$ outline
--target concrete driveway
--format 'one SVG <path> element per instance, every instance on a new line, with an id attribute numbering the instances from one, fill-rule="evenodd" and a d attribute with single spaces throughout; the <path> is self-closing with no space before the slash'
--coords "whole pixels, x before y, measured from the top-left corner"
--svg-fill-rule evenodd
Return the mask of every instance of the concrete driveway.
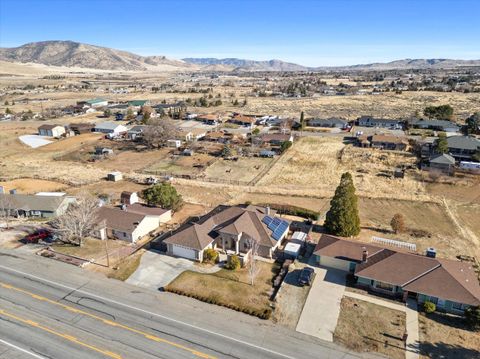
<path id="1" fill-rule="evenodd" d="M 181 273 L 187 270 L 193 270 L 194 264 L 191 260 L 173 257 L 153 251 L 148 251 L 143 254 L 139 267 L 126 281 L 127 283 L 147 288 L 156 290 L 167 285 Z"/>
<path id="2" fill-rule="evenodd" d="M 345 291 L 345 280 L 346 272 L 337 270 L 314 267 L 316 274 L 296 328 L 297 331 L 306 334 L 331 342 L 333 341 L 333 334 L 335 330 L 340 312 L 341 301 Z"/>

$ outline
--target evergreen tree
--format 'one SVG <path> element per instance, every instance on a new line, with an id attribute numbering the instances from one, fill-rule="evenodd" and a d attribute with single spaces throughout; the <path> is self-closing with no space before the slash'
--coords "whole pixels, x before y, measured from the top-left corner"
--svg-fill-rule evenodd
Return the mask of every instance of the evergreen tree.
<path id="1" fill-rule="evenodd" d="M 157 184 L 146 189 L 142 192 L 144 198 L 149 205 L 157 206 L 161 206 L 162 208 L 171 209 L 175 211 L 181 207 L 183 202 L 181 195 L 177 193 L 176 189 L 170 183 L 164 182 L 165 183 Z"/>
<path id="2" fill-rule="evenodd" d="M 300 122 L 301 130 L 304 130 L 305 128 L 305 124 L 304 113 L 302 110 L 300 117 Z"/>
<path id="3" fill-rule="evenodd" d="M 356 195 L 352 177 L 350 173 L 348 171 L 342 175 L 340 182 L 330 203 L 331 206 L 329 211 L 327 212 L 324 226 L 327 232 L 331 234 L 346 237 L 359 235 L 360 231 L 360 221 L 358 209 L 358 200 Z"/>
<path id="4" fill-rule="evenodd" d="M 435 147 L 436 151 L 443 154 L 448 152 L 448 144 L 446 136 L 444 133 L 440 133 L 439 136 L 440 137 L 436 140 Z"/>

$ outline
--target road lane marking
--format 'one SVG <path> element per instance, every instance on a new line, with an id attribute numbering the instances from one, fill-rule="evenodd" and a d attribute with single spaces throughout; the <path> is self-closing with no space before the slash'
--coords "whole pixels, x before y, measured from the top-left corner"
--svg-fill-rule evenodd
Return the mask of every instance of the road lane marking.
<path id="1" fill-rule="evenodd" d="M 39 359 L 46 359 L 46 357 L 38 355 L 39 354 L 34 353 L 22 348 L 15 345 L 4 340 L 0 339 L 0 343 L 1 343 L 17 350 L 24 353 L 29 355 L 34 358 Z"/>
<path id="2" fill-rule="evenodd" d="M 120 302 L 76 288 L 69 286 L 47 279 L 8 267 L 0 265 L 0 268 L 15 273 L 19 274 L 27 278 L 32 278 L 45 283 L 66 289 L 73 292 L 81 293 L 88 296 L 123 307 L 152 316 L 156 317 L 203 332 L 247 346 L 287 359 L 296 359 L 295 357 L 284 354 L 255 344 L 232 337 L 207 329 L 160 314 L 152 312 Z M 355 356 L 352 353 L 336 349 L 336 352 Z M 327 345 L 322 347 L 327 348 Z"/>
<path id="3" fill-rule="evenodd" d="M 191 353 L 202 358 L 209 359 L 217 359 L 215 357 L 199 351 L 174 342 L 156 336 L 128 326 L 109 320 L 88 312 L 58 302 L 15 286 L 1 282 L 0 283 L 0 287 L 18 292 L 31 297 L 35 299 L 49 303 L 53 305 L 61 307 L 66 310 L 89 317 L 102 322 L 107 325 L 120 328 L 140 335 L 150 340 L 163 343 Z M 38 323 L 29 320 L 26 322 L 32 326 L 38 326 Z"/>
<path id="4" fill-rule="evenodd" d="M 99 348 L 81 341 L 77 338 L 73 336 L 61 333 L 40 324 L 31 320 L 16 316 L 16 315 L 9 313 L 2 309 L 0 309 L 0 315 L 7 317 L 42 330 L 54 335 L 92 350 L 107 356 L 114 359 L 122 359 L 121 355 L 105 350 Z"/>

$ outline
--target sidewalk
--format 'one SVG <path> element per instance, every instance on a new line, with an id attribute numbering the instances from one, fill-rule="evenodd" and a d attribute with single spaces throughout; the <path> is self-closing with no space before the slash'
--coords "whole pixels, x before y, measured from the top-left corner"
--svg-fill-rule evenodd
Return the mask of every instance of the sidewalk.
<path id="1" fill-rule="evenodd" d="M 397 304 L 377 298 L 353 292 L 346 291 L 343 295 L 353 298 L 369 302 L 378 305 L 401 311 L 406 313 L 406 328 L 408 335 L 406 346 L 406 359 L 419 359 L 419 333 L 417 304 L 415 300 L 408 298 L 406 305 Z"/>

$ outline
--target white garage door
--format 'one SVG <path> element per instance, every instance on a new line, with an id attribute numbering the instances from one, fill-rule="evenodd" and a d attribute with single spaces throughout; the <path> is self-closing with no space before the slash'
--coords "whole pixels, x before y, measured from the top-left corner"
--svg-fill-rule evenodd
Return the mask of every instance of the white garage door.
<path id="1" fill-rule="evenodd" d="M 349 271 L 350 266 L 350 262 L 348 261 L 343 260 L 330 257 L 328 257 L 320 256 L 320 265 L 330 268 L 338 269 L 341 270 L 345 271 Z"/>
<path id="2" fill-rule="evenodd" d="M 173 250 L 172 248 L 173 255 L 181 257 L 195 260 L 196 258 L 196 251 L 188 248 L 175 245 L 173 245 Z"/>

